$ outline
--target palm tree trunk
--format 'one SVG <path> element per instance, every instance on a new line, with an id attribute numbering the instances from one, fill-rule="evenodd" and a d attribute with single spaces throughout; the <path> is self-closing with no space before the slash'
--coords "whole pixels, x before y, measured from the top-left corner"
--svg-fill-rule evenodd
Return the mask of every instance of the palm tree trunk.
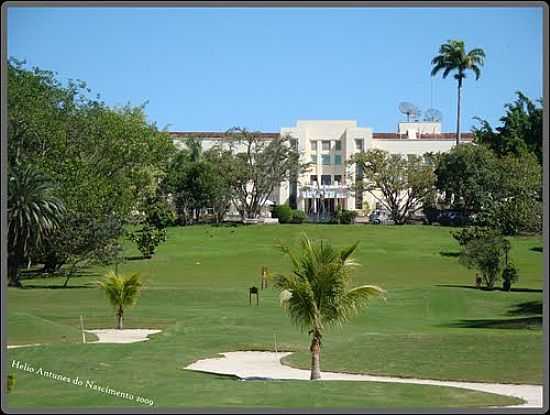
<path id="1" fill-rule="evenodd" d="M 310 380 L 318 380 L 321 378 L 320 367 L 320 334 L 316 330 L 313 334 L 313 337 L 310 349 L 312 355 L 311 366 L 311 371 Z"/>
<path id="2" fill-rule="evenodd" d="M 456 139 L 456 143 L 457 147 L 460 143 L 461 135 L 460 129 L 461 109 L 462 87 L 462 80 L 461 76 L 458 80 L 458 87 L 457 96 L 458 94 L 457 103 L 457 124 Z"/>
<path id="3" fill-rule="evenodd" d="M 117 329 L 123 329 L 123 310 L 122 306 L 119 306 L 117 314 Z"/>
<path id="4" fill-rule="evenodd" d="M 22 287 L 22 285 L 19 278 L 18 267 L 16 263 L 15 265 L 15 259 L 11 258 L 12 259 L 8 259 L 8 286 L 17 287 Z"/>

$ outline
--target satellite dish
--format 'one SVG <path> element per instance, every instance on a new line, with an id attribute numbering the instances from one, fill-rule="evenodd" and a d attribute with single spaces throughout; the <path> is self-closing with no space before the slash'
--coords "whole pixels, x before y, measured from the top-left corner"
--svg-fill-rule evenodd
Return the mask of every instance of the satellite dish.
<path id="1" fill-rule="evenodd" d="M 415 105 L 409 102 L 401 102 L 399 105 L 399 111 L 402 113 L 407 115 L 407 121 L 411 121 L 410 120 L 412 116 L 413 119 L 416 118 L 420 111 L 418 109 Z"/>
<path id="2" fill-rule="evenodd" d="M 427 110 L 426 111 L 424 117 L 424 121 L 433 122 L 438 122 L 442 121 L 442 114 L 439 110 L 431 108 Z"/>

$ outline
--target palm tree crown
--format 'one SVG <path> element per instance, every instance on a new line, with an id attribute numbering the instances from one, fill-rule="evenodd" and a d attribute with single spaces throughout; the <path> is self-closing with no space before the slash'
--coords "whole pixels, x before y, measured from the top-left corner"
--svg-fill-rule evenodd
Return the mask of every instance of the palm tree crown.
<path id="1" fill-rule="evenodd" d="M 99 282 L 99 285 L 103 290 L 109 301 L 116 309 L 118 320 L 118 327 L 116 328 L 122 329 L 122 320 L 125 308 L 135 304 L 140 293 L 140 290 L 143 284 L 138 273 L 134 273 L 127 276 L 122 275 L 118 275 L 111 270 L 106 276 L 104 281 Z"/>
<path id="2" fill-rule="evenodd" d="M 430 75 L 434 76 L 441 71 L 443 71 L 442 77 L 446 79 L 450 72 L 455 71 L 457 72 L 454 77 L 461 83 L 462 79 L 466 78 L 466 71 L 471 70 L 475 75 L 477 81 L 480 77 L 481 71 L 480 67 L 484 65 L 485 53 L 483 49 L 477 48 L 473 49 L 466 53 L 463 40 L 449 40 L 448 42 L 441 45 L 439 50 L 439 54 L 432 59 L 433 68 Z"/>
<path id="3" fill-rule="evenodd" d="M 312 364 L 312 379 L 320 378 L 319 358 L 320 342 L 324 328 L 332 326 L 339 326 L 359 312 L 362 307 L 366 306 L 368 299 L 372 296 L 383 295 L 384 291 L 379 287 L 371 285 L 365 285 L 353 288 L 349 287 L 352 269 L 359 265 L 350 257 L 358 246 L 358 242 L 344 249 L 338 250 L 325 241 L 312 242 L 305 234 L 301 241 L 301 255 L 297 255 L 284 245 L 280 248 L 290 258 L 293 268 L 292 273 L 288 275 L 276 274 L 275 279 L 275 287 L 281 290 L 280 300 L 295 324 L 302 329 L 307 329 L 312 336 L 312 344 L 310 349 L 313 355 Z"/>
<path id="4" fill-rule="evenodd" d="M 20 286 L 17 269 L 20 265 L 31 256 L 34 250 L 39 249 L 44 243 L 49 233 L 57 228 L 64 215 L 65 211 L 63 202 L 53 195 L 54 186 L 46 175 L 32 167 L 16 164 L 10 172 L 8 182 L 8 207 L 7 211 L 8 227 L 8 256 L 10 285 Z"/>

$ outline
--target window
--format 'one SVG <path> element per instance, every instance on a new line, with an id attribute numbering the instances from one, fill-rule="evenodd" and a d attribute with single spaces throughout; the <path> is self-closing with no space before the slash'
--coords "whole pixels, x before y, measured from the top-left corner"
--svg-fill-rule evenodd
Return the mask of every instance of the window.
<path id="1" fill-rule="evenodd" d="M 291 147 L 295 150 L 298 150 L 298 140 L 296 139 L 290 139 L 290 143 Z"/>
<path id="2" fill-rule="evenodd" d="M 334 163 L 336 165 L 341 165 L 342 163 L 342 156 L 337 154 L 336 156 L 335 154 Z"/>
<path id="3" fill-rule="evenodd" d="M 324 185 L 331 185 L 331 175 L 321 175 L 321 184 Z"/>
<path id="4" fill-rule="evenodd" d="M 321 156 L 322 165 L 330 165 L 331 163 L 330 155 L 328 154 Z"/>
<path id="5" fill-rule="evenodd" d="M 363 151 L 363 139 L 355 139 L 355 147 L 356 151 Z"/>
<path id="6" fill-rule="evenodd" d="M 311 162 L 317 164 L 318 160 L 317 154 L 311 154 Z"/>
<path id="7" fill-rule="evenodd" d="M 317 152 L 317 141 L 315 140 L 311 140 L 310 143 L 311 148 L 311 152 Z"/>
<path id="8" fill-rule="evenodd" d="M 318 182 L 318 176 L 316 175 L 310 175 L 310 184 L 312 185 L 316 185 Z"/>
<path id="9" fill-rule="evenodd" d="M 330 151 L 330 141 L 326 140 L 322 141 L 322 151 Z"/>
<path id="10" fill-rule="evenodd" d="M 342 176 L 340 175 L 334 175 L 334 183 L 340 185 L 342 184 Z"/>
<path id="11" fill-rule="evenodd" d="M 340 140 L 336 140 L 335 145 L 335 149 L 336 151 L 340 151 L 341 149 L 341 142 Z"/>

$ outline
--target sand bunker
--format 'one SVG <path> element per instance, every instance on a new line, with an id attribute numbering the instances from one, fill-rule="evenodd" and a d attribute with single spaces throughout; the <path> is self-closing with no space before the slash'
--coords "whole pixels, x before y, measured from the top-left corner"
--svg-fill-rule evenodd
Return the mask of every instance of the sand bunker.
<path id="1" fill-rule="evenodd" d="M 21 345 L 7 345 L 8 350 L 9 349 L 14 348 L 31 347 L 37 346 L 41 346 L 43 344 L 23 344 Z"/>
<path id="2" fill-rule="evenodd" d="M 91 333 L 97 336 L 98 340 L 89 343 L 132 343 L 145 341 L 149 340 L 148 336 L 153 334 L 160 333 L 162 330 L 148 329 L 99 329 L 97 330 L 85 330 L 86 332 Z"/>
<path id="3" fill-rule="evenodd" d="M 250 351 L 220 353 L 225 357 L 198 360 L 184 369 L 219 374 L 234 375 L 244 380 L 308 380 L 310 374 L 309 370 L 298 369 L 283 365 L 280 359 L 292 353 L 286 352 L 282 353 Z M 397 383 L 420 384 L 461 388 L 516 397 L 526 401 L 522 404 L 508 407 L 542 407 L 542 386 L 538 385 L 519 384 L 504 384 L 473 382 L 446 381 L 410 378 L 329 372 L 321 372 L 322 380 L 364 381 Z"/>

